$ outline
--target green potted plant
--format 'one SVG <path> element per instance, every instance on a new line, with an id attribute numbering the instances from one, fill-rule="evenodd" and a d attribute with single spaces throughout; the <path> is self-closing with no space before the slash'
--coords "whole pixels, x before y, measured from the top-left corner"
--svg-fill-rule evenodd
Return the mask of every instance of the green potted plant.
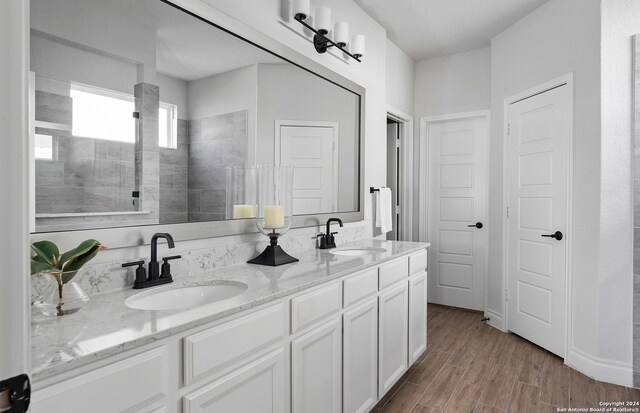
<path id="1" fill-rule="evenodd" d="M 100 250 L 106 248 L 98 241 L 91 239 L 81 242 L 76 248 L 61 254 L 56 244 L 50 241 L 42 241 L 34 242 L 31 246 L 33 254 L 31 260 L 31 275 L 42 275 L 48 280 L 48 284 L 44 289 L 39 297 L 34 301 L 34 305 L 45 315 L 60 316 L 78 311 L 89 299 L 87 295 L 73 279 L 87 262 L 94 258 Z"/>

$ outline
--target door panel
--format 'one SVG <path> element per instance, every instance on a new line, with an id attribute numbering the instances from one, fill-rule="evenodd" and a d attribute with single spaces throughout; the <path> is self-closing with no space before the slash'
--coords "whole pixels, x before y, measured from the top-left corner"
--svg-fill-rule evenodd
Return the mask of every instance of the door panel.
<path id="1" fill-rule="evenodd" d="M 566 241 L 543 236 L 552 234 L 556 231 L 566 232 L 567 206 L 567 161 L 571 116 L 569 110 L 570 96 L 565 85 L 509 105 L 507 147 L 507 200 L 509 211 L 507 230 L 507 273 L 508 303 L 507 328 L 517 334 L 562 357 L 565 352 L 565 334 L 566 266 L 567 260 Z"/>
<path id="2" fill-rule="evenodd" d="M 486 117 L 481 116 L 476 118 L 466 119 L 458 119 L 430 124 L 427 131 L 428 137 L 429 165 L 429 241 L 433 244 L 429 251 L 429 271 L 432 275 L 429 279 L 428 297 L 430 302 L 484 311 L 487 243 L 486 212 L 487 193 L 486 188 L 488 125 Z M 478 222 L 483 222 L 483 228 L 468 227 Z"/>
<path id="3" fill-rule="evenodd" d="M 279 144 L 280 152 L 275 159 L 283 164 L 294 165 L 293 204 L 294 214 L 305 214 L 335 212 L 337 203 L 337 166 L 334 155 L 334 147 L 338 147 L 335 141 L 338 137 L 336 129 L 332 127 L 310 126 L 282 126 L 280 128 Z"/>
<path id="4" fill-rule="evenodd" d="M 314 329 L 302 336 L 291 341 L 292 355 L 291 377 L 292 383 L 292 413 L 340 413 L 342 406 L 342 378 L 340 373 L 342 368 L 341 320 L 337 319 Z"/>

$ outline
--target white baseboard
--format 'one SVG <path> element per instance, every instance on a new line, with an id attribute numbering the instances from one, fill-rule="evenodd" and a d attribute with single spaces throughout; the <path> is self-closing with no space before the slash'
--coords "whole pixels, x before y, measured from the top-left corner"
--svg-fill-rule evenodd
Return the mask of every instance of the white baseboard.
<path id="1" fill-rule="evenodd" d="M 571 348 L 564 362 L 569 366 L 582 373 L 599 381 L 611 383 L 628 387 L 633 387 L 633 373 L 631 363 L 627 363 L 594 357 L 585 353 L 579 349 Z"/>
<path id="2" fill-rule="evenodd" d="M 505 330 L 502 316 L 493 311 L 489 309 L 488 309 L 486 310 L 485 311 L 485 317 L 488 317 L 489 319 L 486 323 L 499 330 L 504 332 Z"/>

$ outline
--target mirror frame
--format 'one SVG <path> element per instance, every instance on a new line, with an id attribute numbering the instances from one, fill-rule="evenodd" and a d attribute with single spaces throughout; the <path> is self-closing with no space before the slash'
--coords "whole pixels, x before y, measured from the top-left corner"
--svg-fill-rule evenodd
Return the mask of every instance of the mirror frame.
<path id="1" fill-rule="evenodd" d="M 267 36 L 217 9 L 201 0 L 158 0 L 210 25 L 301 68 L 359 96 L 359 135 L 358 139 L 359 171 L 358 179 L 359 201 L 359 211 L 323 213 L 304 215 L 295 215 L 291 228 L 315 227 L 324 224 L 329 217 L 339 217 L 344 223 L 364 221 L 364 189 L 364 138 L 365 104 L 366 88 L 336 73 L 314 60 Z M 160 232 L 169 232 L 176 241 L 194 240 L 257 233 L 257 228 L 253 219 L 233 220 L 135 226 L 52 232 L 30 233 L 31 242 L 47 239 L 60 244 L 69 244 L 78 243 L 86 239 L 98 239 L 111 249 L 137 246 L 148 244 L 153 234 Z"/>

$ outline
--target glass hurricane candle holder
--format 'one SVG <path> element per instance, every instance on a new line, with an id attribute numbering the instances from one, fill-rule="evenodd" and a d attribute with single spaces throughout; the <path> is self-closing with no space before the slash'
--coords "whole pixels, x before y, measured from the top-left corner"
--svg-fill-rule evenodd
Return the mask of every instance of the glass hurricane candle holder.
<path id="1" fill-rule="evenodd" d="M 247 219 L 256 217 L 257 204 L 256 199 L 256 168 L 243 166 L 231 166 L 226 168 L 226 219 Z"/>
<path id="2" fill-rule="evenodd" d="M 249 263 L 273 266 L 277 266 L 298 261 L 298 259 L 287 254 L 278 244 L 278 238 L 285 234 L 290 228 L 293 217 L 293 167 L 284 165 L 258 165 L 256 169 L 257 208 L 255 221 L 259 231 L 270 238 L 270 245 L 257 257 L 249 261 Z"/>

